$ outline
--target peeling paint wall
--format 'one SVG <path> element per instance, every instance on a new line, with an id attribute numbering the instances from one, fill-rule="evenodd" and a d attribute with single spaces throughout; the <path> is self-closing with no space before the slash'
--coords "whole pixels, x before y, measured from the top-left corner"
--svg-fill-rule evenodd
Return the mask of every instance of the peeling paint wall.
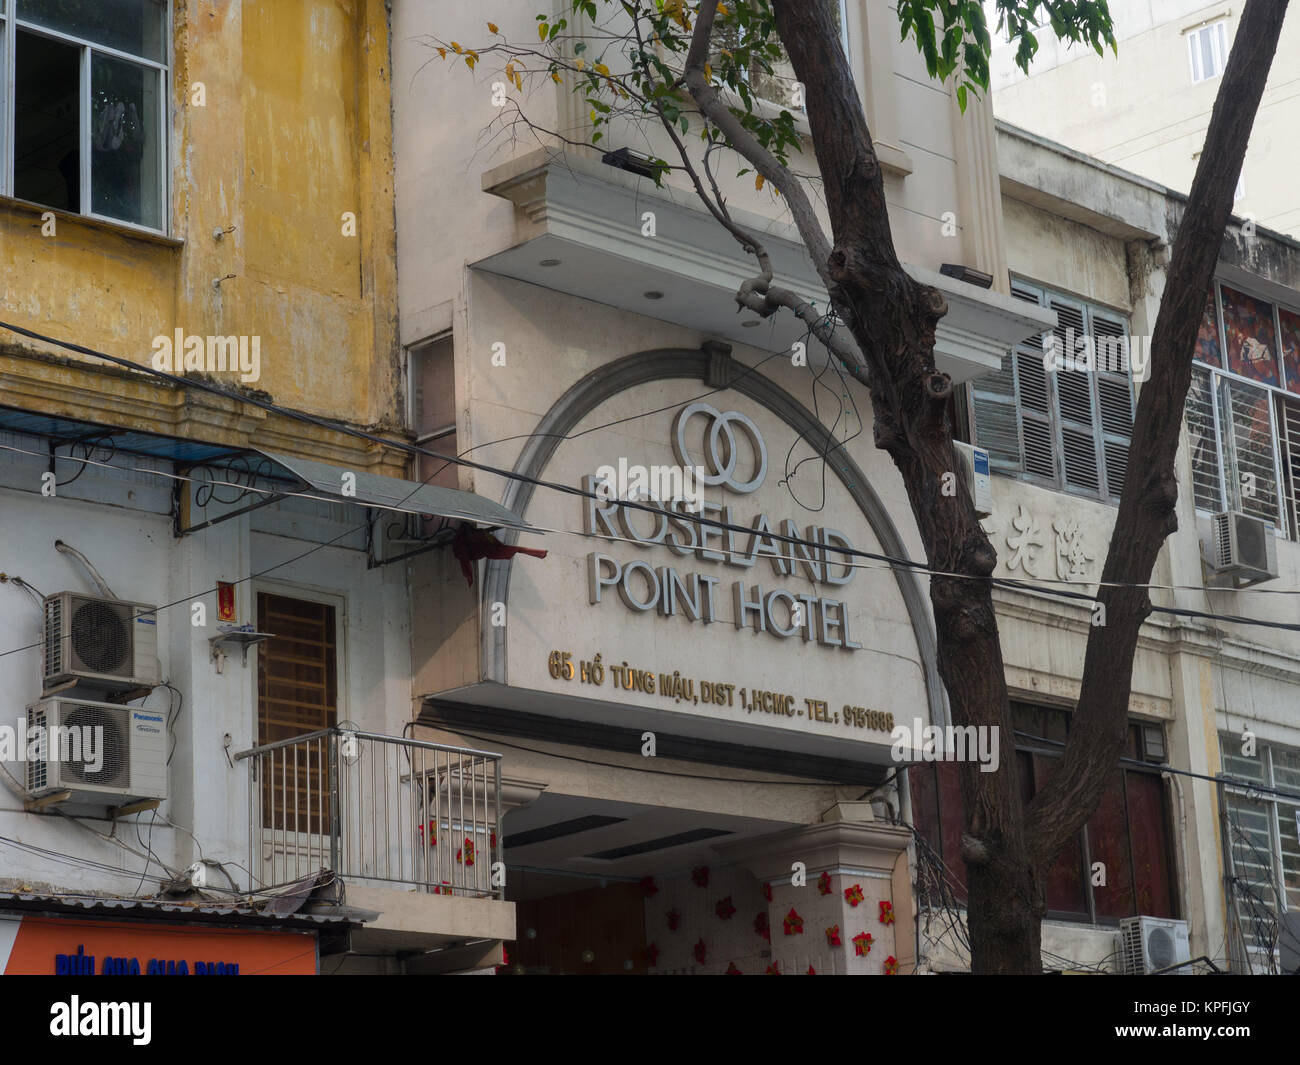
<path id="1" fill-rule="evenodd" d="M 42 207 L 0 198 L 0 317 L 36 331 L 147 364 L 156 335 L 260 336 L 260 379 L 241 384 L 238 373 L 216 372 L 211 379 L 227 387 L 256 389 L 283 405 L 358 424 L 400 429 L 402 404 L 396 329 L 396 284 L 388 20 L 384 0 L 303 0 L 291 4 L 175 1 L 171 68 L 171 232 L 166 237 L 56 211 L 56 234 L 42 235 Z M 83 399 L 83 417 L 123 384 L 104 385 L 102 361 L 47 347 L 45 351 L 71 360 L 57 376 Z M 0 333 L 0 368 L 6 382 L 45 380 L 50 364 L 22 357 L 44 346 Z M 247 434 L 230 413 L 213 419 L 212 429 Z M 196 82 L 203 83 L 205 106 L 194 105 Z M 162 385 L 153 402 L 175 406 Z M 355 216 L 355 228 L 345 232 L 345 211 Z"/>

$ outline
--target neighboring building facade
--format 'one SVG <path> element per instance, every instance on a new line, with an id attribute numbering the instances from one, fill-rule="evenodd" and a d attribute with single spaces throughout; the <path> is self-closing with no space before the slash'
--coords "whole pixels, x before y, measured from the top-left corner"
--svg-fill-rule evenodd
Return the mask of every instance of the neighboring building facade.
<path id="1" fill-rule="evenodd" d="M 449 792 L 478 803 L 465 828 L 488 847 L 497 796 L 484 758 L 440 752 L 401 740 L 410 715 L 409 599 L 403 565 L 377 565 L 393 533 L 429 514 L 474 517 L 473 499 L 412 493 L 396 330 L 388 17 L 384 3 L 205 4 L 144 0 L 114 4 L 2 0 L 0 25 L 0 321 L 125 360 L 123 366 L 0 328 L 0 523 L 4 536 L 0 674 L 8 739 L 0 813 L 0 971 L 54 970 L 56 956 L 149 959 L 195 964 L 175 926 L 196 920 L 218 927 L 201 957 L 249 971 L 397 969 L 397 956 L 438 948 L 421 963 L 437 969 L 491 964 L 513 931 L 512 910 L 474 869 L 420 849 L 419 810 Z M 100 735 L 99 771 L 58 766 L 54 750 L 13 750 L 14 733 L 44 723 Z M 318 879 L 296 916 L 267 917 L 267 898 L 303 876 Z M 387 845 L 374 843 L 380 808 L 392 822 Z M 327 864 L 345 880 L 347 908 L 336 882 L 316 876 Z M 345 722 L 378 739 L 339 738 Z M 452 882 L 437 895 L 409 888 Z M 102 896 L 136 900 L 114 910 Z"/>
<path id="2" fill-rule="evenodd" d="M 1059 41 L 1047 26 L 1037 33 L 1039 48 L 1027 76 L 1014 65 L 1014 49 L 996 35 L 989 71 L 997 117 L 1184 193 L 1188 193 L 1243 5 L 1207 4 L 1197 0 L 1110 0 L 1118 53 L 1101 56 L 1083 46 Z M 1300 24 L 1292 18 L 1284 24 L 1237 188 L 1234 212 L 1274 231 L 1300 236 L 1300 206 L 1295 201 L 1293 175 L 1300 166 L 1300 145 L 1290 133 L 1300 121 L 1300 102 L 1287 58 L 1300 53 Z"/>
<path id="3" fill-rule="evenodd" d="M 1235 971 L 1278 971 L 1300 903 L 1300 849 L 1296 842 L 1300 745 L 1300 647 L 1294 599 L 1300 589 L 1300 344 L 1300 244 L 1276 233 L 1246 230 L 1234 219 L 1224 242 L 1200 340 L 1177 467 L 1179 528 L 1163 549 L 1151 580 L 1156 611 L 1143 627 L 1133 671 L 1129 747 L 1100 808 L 1049 876 L 1045 958 L 1062 968 L 1118 968 L 1116 922 L 1133 914 L 1187 922 L 1191 955 Z M 1104 559 L 1123 475 L 1141 457 L 1128 455 L 1123 416 L 1130 401 L 1125 373 L 1046 368 L 1054 350 L 1038 342 L 1016 346 L 1001 371 L 972 381 L 968 401 L 974 440 L 991 451 L 994 507 L 986 525 L 1000 554 L 996 576 L 1094 585 Z M 1056 352 L 1079 352 L 1073 337 L 1126 338 L 1139 381 L 1185 199 L 1152 182 L 1000 123 L 998 141 L 1009 264 L 1015 293 L 1057 311 Z M 1067 733 L 1091 620 L 1088 601 L 1073 605 L 1037 591 L 999 588 L 996 593 L 1026 794 L 1041 786 Z M 1212 515 L 1235 511 L 1265 523 L 1275 558 L 1270 578 L 1240 589 L 1207 564 L 1216 554 Z M 917 824 L 961 882 L 954 765 L 911 768 Z M 944 935 L 932 955 L 937 966 L 963 967 L 962 948 Z"/>

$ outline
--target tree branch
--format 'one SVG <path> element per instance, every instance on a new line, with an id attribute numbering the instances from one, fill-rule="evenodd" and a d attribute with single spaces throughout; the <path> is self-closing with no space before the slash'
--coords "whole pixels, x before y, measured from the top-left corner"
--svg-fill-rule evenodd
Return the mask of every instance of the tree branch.
<path id="1" fill-rule="evenodd" d="M 1131 440 L 1128 475 L 1102 574 L 1098 600 L 1105 610 L 1104 623 L 1091 629 L 1086 653 L 1080 698 L 1059 770 L 1026 809 L 1026 829 L 1032 856 L 1041 869 L 1048 869 L 1056 854 L 1082 827 L 1108 785 L 1125 741 L 1133 659 L 1141 624 L 1152 608 L 1144 587 L 1166 537 L 1178 527 L 1174 509 L 1178 492 L 1174 464 L 1204 301 L 1220 251 L 1235 187 L 1282 27 L 1288 0 L 1247 0 L 1217 96 L 1187 206 L 1176 234 L 1163 295 L 1151 341 L 1151 376 L 1141 389 Z"/>

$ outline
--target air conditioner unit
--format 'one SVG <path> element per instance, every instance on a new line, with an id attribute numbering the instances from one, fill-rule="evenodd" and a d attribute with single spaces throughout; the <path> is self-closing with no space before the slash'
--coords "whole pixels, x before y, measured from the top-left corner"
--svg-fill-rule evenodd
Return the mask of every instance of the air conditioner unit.
<path id="1" fill-rule="evenodd" d="M 105 691 L 121 691 L 158 686 L 161 680 L 157 652 L 157 624 L 153 606 L 65 592 L 44 599 L 45 618 L 44 639 L 44 693 L 73 680 Z"/>
<path id="2" fill-rule="evenodd" d="M 1124 974 L 1142 976 L 1190 961 L 1190 952 L 1188 926 L 1186 921 L 1146 916 L 1123 918 L 1120 922 L 1120 947 Z M 1182 968 L 1173 970 L 1174 974 L 1190 974 L 1191 968 L 1185 964 Z"/>
<path id="3" fill-rule="evenodd" d="M 27 707 L 26 787 L 30 800 L 70 790 L 69 802 L 120 806 L 139 800 L 167 798 L 167 733 L 165 713 L 144 708 L 56 697 L 41 700 Z"/>
<path id="4" fill-rule="evenodd" d="M 1278 574 L 1274 526 L 1268 521 L 1238 512 L 1231 511 L 1214 514 L 1211 518 L 1208 565 L 1215 573 L 1231 579 L 1235 587 L 1244 587 L 1276 578 Z"/>
<path id="5" fill-rule="evenodd" d="M 972 498 L 977 516 L 983 518 L 991 515 L 993 507 L 992 499 L 989 455 L 987 450 L 958 441 L 953 442 L 961 467 L 961 476 Z"/>

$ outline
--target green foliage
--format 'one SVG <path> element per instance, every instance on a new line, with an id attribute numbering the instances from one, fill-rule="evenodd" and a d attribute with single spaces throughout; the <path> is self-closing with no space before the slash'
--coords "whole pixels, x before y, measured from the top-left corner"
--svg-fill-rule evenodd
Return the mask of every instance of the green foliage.
<path id="1" fill-rule="evenodd" d="M 965 110 L 968 89 L 978 92 L 988 90 L 989 68 L 988 61 L 992 43 L 984 5 L 978 0 L 897 0 L 901 39 L 914 38 L 930 76 L 944 82 L 955 75 L 959 105 Z M 1016 45 L 1015 63 L 1026 72 L 1039 44 L 1035 32 L 1046 24 L 1060 40 L 1083 43 L 1103 55 L 1105 47 L 1116 48 L 1108 0 L 996 0 L 997 29 L 1005 30 L 1009 41 Z"/>

